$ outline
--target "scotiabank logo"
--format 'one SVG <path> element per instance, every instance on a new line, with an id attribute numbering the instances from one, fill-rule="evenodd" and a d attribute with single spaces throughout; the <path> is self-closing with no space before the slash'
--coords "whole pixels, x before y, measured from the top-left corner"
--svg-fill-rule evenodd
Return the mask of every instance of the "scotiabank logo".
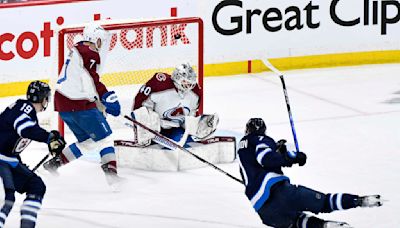
<path id="1" fill-rule="evenodd" d="M 157 45 L 161 47 L 174 46 L 178 45 L 179 39 L 181 44 L 186 45 L 191 43 L 186 31 L 187 24 L 184 23 L 180 24 L 176 24 L 153 26 L 129 28 L 111 32 L 113 33 L 111 40 L 109 50 L 113 50 L 119 41 L 123 49 L 129 50 L 145 48 L 152 48 Z M 12 60 L 18 56 L 24 59 L 29 59 L 39 54 L 45 57 L 50 57 L 52 45 L 55 40 L 55 35 L 50 22 L 43 22 L 43 28 L 37 33 L 30 31 L 23 32 L 19 34 L 7 33 L 0 34 L 0 60 L 7 61 Z M 66 40 L 68 48 L 71 48 L 75 42 L 80 39 L 76 36 L 81 36 L 81 33 L 66 34 Z M 58 17 L 56 23 L 61 26 L 64 22 L 64 17 Z M 160 37 L 156 42 L 155 36 Z M 159 41 L 159 45 L 155 43 Z"/>
<path id="2" fill-rule="evenodd" d="M 109 51 L 113 50 L 119 41 L 123 49 L 129 50 L 147 48 L 152 48 L 156 46 L 156 45 L 160 47 L 174 46 L 178 45 L 178 39 L 184 45 L 192 44 L 188 36 L 185 31 L 188 24 L 184 23 L 182 24 L 178 24 L 155 26 L 139 27 L 123 29 L 115 31 L 111 30 L 112 35 L 110 44 Z M 77 41 L 81 40 L 82 33 L 72 33 L 66 35 L 67 46 L 69 50 Z M 156 33 L 160 34 L 157 40 L 155 38 Z"/>
<path id="3" fill-rule="evenodd" d="M 4 60 L 6 61 L 11 60 L 17 55 L 24 59 L 29 59 L 36 55 L 36 54 L 41 46 L 43 49 L 43 56 L 50 56 L 51 49 L 50 48 L 51 43 L 51 39 L 54 35 L 54 32 L 51 28 L 50 22 L 45 22 L 39 36 L 33 32 L 29 31 L 24 32 L 20 34 L 5 33 L 0 35 L 0 60 Z M 26 49 L 26 45 L 27 41 L 31 43 L 30 47 Z M 5 46 L 10 47 L 6 50 Z"/>

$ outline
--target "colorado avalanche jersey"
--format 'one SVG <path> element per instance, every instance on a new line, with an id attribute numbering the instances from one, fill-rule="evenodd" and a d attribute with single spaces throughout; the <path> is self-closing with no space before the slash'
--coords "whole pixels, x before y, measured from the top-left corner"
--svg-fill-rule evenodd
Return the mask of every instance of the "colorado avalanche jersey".
<path id="1" fill-rule="evenodd" d="M 31 140 L 47 143 L 49 133 L 38 125 L 38 121 L 35 109 L 29 101 L 25 100 L 18 100 L 5 109 L 0 115 L 0 160 L 7 162 L 14 167 L 17 165 L 20 160 L 19 154 L 30 144 Z"/>
<path id="2" fill-rule="evenodd" d="M 285 180 L 289 181 L 288 177 L 284 176 L 281 167 L 290 165 L 280 153 L 276 152 L 277 146 L 275 141 L 271 138 L 265 135 L 249 134 L 240 140 L 238 154 L 241 174 L 246 187 L 245 193 L 251 202 L 257 212 L 267 200 L 269 197 L 272 185 Z"/>
<path id="3" fill-rule="evenodd" d="M 137 109 L 144 106 L 158 113 L 161 119 L 164 119 L 182 124 L 184 120 L 184 117 L 190 115 L 195 116 L 198 110 L 200 99 L 200 90 L 197 84 L 191 91 L 189 91 L 182 96 L 178 92 L 169 74 L 163 73 L 156 73 L 147 83 L 140 88 L 139 92 L 134 99 L 133 110 Z"/>
<path id="4" fill-rule="evenodd" d="M 107 90 L 104 84 L 100 82 L 100 78 L 97 72 L 97 68 L 100 67 L 100 56 L 98 52 L 90 47 L 87 43 L 82 41 L 77 43 L 71 50 L 60 73 L 57 83 L 55 95 L 55 107 L 56 111 L 63 112 L 78 111 L 91 109 L 96 107 L 95 101 L 100 99 Z"/>

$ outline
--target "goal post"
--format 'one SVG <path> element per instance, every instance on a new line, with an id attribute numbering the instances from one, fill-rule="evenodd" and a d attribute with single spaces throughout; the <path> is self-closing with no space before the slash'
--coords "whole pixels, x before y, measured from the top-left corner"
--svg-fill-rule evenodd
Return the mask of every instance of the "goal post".
<path id="1" fill-rule="evenodd" d="M 105 57 L 101 56 L 101 60 L 100 81 L 104 83 L 108 89 L 116 91 L 121 103 L 123 113 L 129 113 L 133 103 L 133 99 L 137 92 L 140 85 L 144 83 L 149 79 L 157 72 L 165 72 L 171 74 L 174 68 L 181 63 L 190 63 L 197 72 L 201 95 L 203 95 L 204 60 L 203 54 L 204 44 L 204 27 L 202 19 L 197 17 L 189 17 L 185 18 L 175 18 L 140 20 L 114 20 L 96 21 L 105 29 L 109 31 L 112 35 L 110 41 L 106 46 L 107 50 Z M 65 61 L 65 58 L 75 43 L 82 40 L 82 34 L 85 24 L 70 26 L 61 28 L 58 32 L 58 73 L 59 75 Z M 59 117 L 59 131 L 64 135 L 64 125 Z M 203 113 L 203 96 L 201 97 L 199 113 Z"/>

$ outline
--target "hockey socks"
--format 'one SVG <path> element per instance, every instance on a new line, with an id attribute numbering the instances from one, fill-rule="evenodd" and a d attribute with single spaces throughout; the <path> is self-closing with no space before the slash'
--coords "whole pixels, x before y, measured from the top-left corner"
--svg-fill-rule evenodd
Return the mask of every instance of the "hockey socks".
<path id="1" fill-rule="evenodd" d="M 322 212 L 327 213 L 337 210 L 344 210 L 357 207 L 358 206 L 357 201 L 359 197 L 360 196 L 355 195 L 338 193 L 336 194 L 327 194 Z"/>
<path id="2" fill-rule="evenodd" d="M 298 219 L 297 219 L 295 228 L 323 228 L 324 224 L 324 220 L 322 220 L 316 217 L 307 215 L 308 214 L 303 214 L 299 215 Z"/>
<path id="3" fill-rule="evenodd" d="M 9 214 L 13 206 L 15 199 L 14 192 L 15 191 L 6 189 L 5 192 L 5 201 L 3 201 L 3 204 L 0 211 L 0 228 L 3 228 L 4 226 L 5 221 Z"/>
<path id="4" fill-rule="evenodd" d="M 38 211 L 40 210 L 41 206 L 42 197 L 30 194 L 28 194 L 21 207 L 21 212 L 20 210 L 21 216 L 21 228 L 34 228 L 36 224 L 37 216 Z"/>
<path id="5" fill-rule="evenodd" d="M 313 216 L 310 216 L 306 214 L 300 214 L 297 220 L 294 228 L 350 228 L 352 227 L 348 224 L 344 222 L 332 221 L 326 221 Z"/>
<path id="6" fill-rule="evenodd" d="M 66 164 L 76 159 L 77 159 L 82 156 L 82 152 L 81 151 L 76 144 L 77 143 L 74 143 L 72 144 L 63 150 L 63 151 L 60 155 L 62 163 L 62 164 Z"/>

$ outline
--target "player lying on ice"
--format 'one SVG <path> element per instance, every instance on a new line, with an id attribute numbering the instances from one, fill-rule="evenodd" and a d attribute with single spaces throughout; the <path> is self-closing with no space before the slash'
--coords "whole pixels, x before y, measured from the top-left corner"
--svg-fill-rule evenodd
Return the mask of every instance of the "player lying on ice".
<path id="1" fill-rule="evenodd" d="M 276 143 L 273 139 L 266 135 L 266 126 L 262 118 L 252 118 L 247 122 L 246 127 L 245 136 L 240 140 L 238 154 L 241 174 L 246 187 L 245 193 L 265 225 L 273 227 L 284 228 L 347 228 L 351 227 L 345 222 L 326 221 L 302 212 L 309 211 L 316 214 L 321 213 L 329 213 L 336 210 L 344 210 L 359 207 L 374 207 L 381 206 L 382 202 L 379 195 L 361 196 L 345 193 L 334 193 L 325 194 L 303 186 L 291 184 L 289 178 L 283 174 L 281 167 L 290 167 L 294 164 L 298 164 L 302 166 L 306 164 L 307 156 L 302 152 L 294 152 L 288 151 L 285 145 L 286 140 L 280 140 Z"/>
<path id="2" fill-rule="evenodd" d="M 0 202 L 0 227 L 4 226 L 5 221 L 9 214 L 14 204 L 15 198 L 15 192 L 26 193 L 26 197 L 21 207 L 21 228 L 31 228 L 35 227 L 38 213 L 41 207 L 42 202 L 46 189 L 46 187 L 42 179 L 31 170 L 21 161 L 20 153 L 29 145 L 32 140 L 48 144 L 49 151 L 55 156 L 60 153 L 66 144 L 62 136 L 55 130 L 48 132 L 38 125 L 37 113 L 45 110 L 48 104 L 50 95 L 50 88 L 48 84 L 40 81 L 34 81 L 28 86 L 27 95 L 27 100 L 23 99 L 19 99 L 4 110 L 0 115 L 0 175 L 4 190 L 4 198 Z"/>
<path id="3" fill-rule="evenodd" d="M 142 86 L 134 99 L 132 117 L 143 124 L 152 129 L 158 131 L 165 136 L 183 145 L 194 141 L 194 139 L 199 140 L 209 137 L 216 129 L 219 120 L 217 114 L 209 115 L 201 115 L 196 117 L 201 99 L 200 90 L 197 80 L 197 75 L 193 68 L 188 64 L 181 64 L 173 71 L 172 75 L 165 73 L 157 73 L 146 83 Z M 154 136 L 146 130 L 139 127 L 136 130 L 136 140 L 138 144 L 145 145 L 149 145 Z"/>

